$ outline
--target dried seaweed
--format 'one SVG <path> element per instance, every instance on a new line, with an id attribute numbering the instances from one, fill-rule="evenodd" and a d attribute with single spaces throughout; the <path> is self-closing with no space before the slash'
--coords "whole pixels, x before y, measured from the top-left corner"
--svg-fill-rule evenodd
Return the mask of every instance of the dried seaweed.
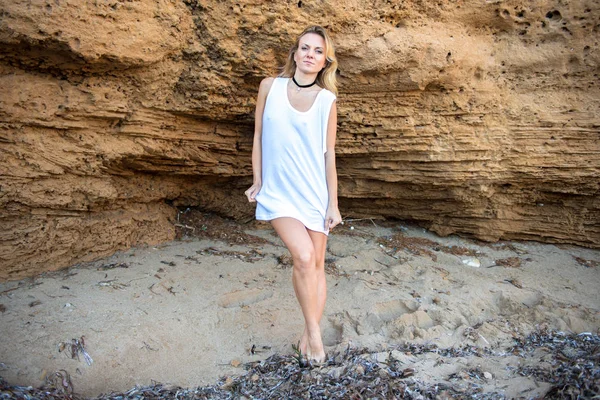
<path id="1" fill-rule="evenodd" d="M 437 242 L 425 238 L 411 237 L 406 237 L 403 233 L 399 232 L 390 237 L 378 239 L 378 243 L 383 246 L 393 249 L 393 253 L 404 250 L 414 255 L 420 256 L 425 255 L 429 256 L 433 261 L 437 261 L 437 255 L 429 248 L 436 248 L 440 246 Z"/>
<path id="2" fill-rule="evenodd" d="M 283 254 L 283 255 L 277 257 L 278 266 L 282 269 L 285 269 L 293 267 L 293 261 L 291 255 L 287 254 Z"/>
<path id="3" fill-rule="evenodd" d="M 220 250 L 213 247 L 210 247 L 205 249 L 196 251 L 197 254 L 206 255 L 227 256 L 225 257 L 235 258 L 239 259 L 245 262 L 253 263 L 262 260 L 265 256 L 265 254 L 255 249 L 251 249 L 247 251 L 242 252 L 238 251 Z"/>
<path id="4" fill-rule="evenodd" d="M 500 250 L 506 250 L 511 251 L 519 255 L 528 254 L 528 251 L 520 246 L 515 245 L 514 243 L 506 242 L 495 242 L 495 243 L 480 241 L 475 241 L 481 246 L 485 246 L 497 251 Z"/>
<path id="5" fill-rule="evenodd" d="M 332 260 L 325 260 L 325 265 L 324 267 L 327 274 L 339 277 L 343 275 L 348 275 L 345 273 L 340 271 L 340 270 L 337 264 Z"/>
<path id="6" fill-rule="evenodd" d="M 123 263 L 111 263 L 102 265 L 96 269 L 99 271 L 105 271 L 114 269 L 119 268 L 129 268 L 129 264 L 125 263 L 121 262 Z"/>
<path id="7" fill-rule="evenodd" d="M 267 244 L 269 242 L 259 237 L 245 233 L 239 223 L 218 216 L 210 213 L 204 213 L 196 209 L 186 208 L 178 211 L 176 227 L 176 238 L 181 239 L 187 237 L 192 237 L 221 240 L 230 244 L 240 244 L 244 245 L 253 244 Z"/>
<path id="8" fill-rule="evenodd" d="M 512 268 L 520 268 L 522 265 L 522 259 L 519 257 L 508 257 L 510 258 L 499 259 L 495 261 L 495 266 L 500 266 Z"/>
<path id="9" fill-rule="evenodd" d="M 446 382 L 428 383 L 419 380 L 414 370 L 391 356 L 394 350 L 413 357 L 428 353 L 434 353 L 448 360 L 442 362 L 454 362 L 457 357 L 506 357 L 515 355 L 525 358 L 532 358 L 536 349 L 545 348 L 551 357 L 550 368 L 518 366 L 514 368 L 515 375 L 533 377 L 538 381 L 549 382 L 552 386 L 543 398 L 597 398 L 600 394 L 600 336 L 590 333 L 583 333 L 578 335 L 546 330 L 538 330 L 523 338 L 516 338 L 514 346 L 497 353 L 488 348 L 467 345 L 462 347 L 442 349 L 433 344 L 406 344 L 389 347 L 389 355 L 384 362 L 373 353 L 365 349 L 348 349 L 330 356 L 324 366 L 314 368 L 299 362 L 298 354 L 288 355 L 274 355 L 264 360 L 246 364 L 247 373 L 238 377 L 222 377 L 216 385 L 191 389 L 163 385 L 158 383 L 145 387 L 137 387 L 123 393 L 111 393 L 98 396 L 93 400 L 123 399 L 256 399 L 428 399 L 451 398 L 488 399 L 505 399 L 505 394 L 495 391 L 483 391 L 482 382 L 487 379 L 484 371 L 477 367 L 468 369 L 449 375 Z M 43 388 L 10 386 L 0 378 L 0 398 L 45 399 L 81 399 L 73 394 L 66 371 L 61 371 L 50 376 Z"/>
<path id="10" fill-rule="evenodd" d="M 377 236 L 362 227 L 369 227 L 375 226 L 376 228 L 379 224 L 388 225 L 382 220 L 378 220 L 378 223 L 376 225 L 374 218 L 363 218 L 359 219 L 348 219 L 344 220 L 341 224 L 337 225 L 332 232 L 333 234 L 338 235 L 350 236 L 366 238 L 374 238 Z"/>
<path id="11" fill-rule="evenodd" d="M 575 257 L 574 255 L 574 258 L 579 264 L 588 268 L 595 268 L 599 266 L 600 266 L 600 262 L 593 260 L 589 260 L 579 257 Z"/>
<path id="12" fill-rule="evenodd" d="M 113 279 L 111 280 L 101 281 L 97 283 L 97 286 L 102 287 L 107 287 L 111 288 L 115 290 L 123 290 L 131 285 L 117 282 L 117 279 Z"/>
<path id="13" fill-rule="evenodd" d="M 93 363 L 93 359 L 90 356 L 85 349 L 85 337 L 81 335 L 80 339 L 71 339 L 71 341 L 60 342 L 58 346 L 59 353 L 65 351 L 70 354 L 70 358 L 80 360 L 79 355 L 81 353 L 89 367 Z"/>
<path id="14" fill-rule="evenodd" d="M 524 339 L 516 339 L 517 345 L 511 349 L 511 353 L 526 357 L 539 348 L 544 348 L 553 356 L 550 362 L 551 368 L 535 367 L 519 367 L 516 372 L 523 376 L 532 376 L 541 381 L 550 383 L 553 385 L 544 398 L 576 399 L 581 398 L 597 398 L 600 394 L 600 336 L 589 333 L 583 333 L 576 335 L 568 335 L 562 332 L 541 330 L 531 334 Z"/>
<path id="15" fill-rule="evenodd" d="M 511 279 L 504 279 L 503 283 L 504 282 L 505 282 L 509 283 L 518 288 L 521 289 L 523 288 L 522 283 L 518 280 L 514 278 L 509 278 Z"/>
<path id="16" fill-rule="evenodd" d="M 433 250 L 441 251 L 448 254 L 451 254 L 459 256 L 471 256 L 469 257 L 481 256 L 481 253 L 480 253 L 475 250 L 460 246 L 438 246 L 440 247 Z"/>
<path id="17" fill-rule="evenodd" d="M 445 246 L 435 241 L 425 238 L 405 236 L 402 232 L 399 232 L 390 237 L 378 239 L 378 243 L 386 248 L 392 250 L 387 255 L 393 255 L 399 251 L 404 250 L 411 254 L 418 256 L 428 255 L 433 261 L 437 261 L 437 256 L 434 252 L 442 252 L 458 256 L 481 256 L 481 254 L 474 250 L 459 246 Z"/>

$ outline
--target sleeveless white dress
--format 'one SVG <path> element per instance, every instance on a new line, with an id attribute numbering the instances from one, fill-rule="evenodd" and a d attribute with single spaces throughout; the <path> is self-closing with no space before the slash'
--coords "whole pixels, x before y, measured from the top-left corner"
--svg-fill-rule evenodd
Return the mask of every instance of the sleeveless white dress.
<path id="1" fill-rule="evenodd" d="M 311 108 L 305 112 L 298 111 L 290 104 L 287 92 L 288 78 L 275 78 L 267 97 L 262 120 L 262 187 L 256 198 L 256 219 L 268 221 L 282 217 L 292 217 L 303 223 L 307 229 L 328 234 L 328 229 L 325 229 L 325 217 L 328 204 L 328 192 L 326 179 L 325 158 L 328 120 L 331 108 L 336 96 L 331 91 L 323 89 L 318 93 Z"/>

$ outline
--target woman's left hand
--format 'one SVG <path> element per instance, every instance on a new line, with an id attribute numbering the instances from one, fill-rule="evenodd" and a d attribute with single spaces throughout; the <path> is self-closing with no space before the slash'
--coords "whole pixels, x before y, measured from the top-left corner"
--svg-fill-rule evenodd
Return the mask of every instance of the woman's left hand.
<path id="1" fill-rule="evenodd" d="M 325 218 L 325 229 L 328 230 L 333 228 L 342 222 L 342 218 L 338 208 L 336 207 L 331 207 L 327 209 L 327 210 Z"/>

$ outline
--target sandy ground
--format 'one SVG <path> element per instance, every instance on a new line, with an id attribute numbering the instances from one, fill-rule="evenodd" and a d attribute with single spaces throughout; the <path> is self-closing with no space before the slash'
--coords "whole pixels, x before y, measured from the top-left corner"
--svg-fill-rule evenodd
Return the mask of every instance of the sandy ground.
<path id="1" fill-rule="evenodd" d="M 192 232 L 197 235 L 157 246 L 134 248 L 95 262 L 25 280 L 0 283 L 0 376 L 11 384 L 40 386 L 48 374 L 63 369 L 71 375 L 76 392 L 87 397 L 159 382 L 187 387 L 215 384 L 219 377 L 244 373 L 243 363 L 265 358 L 274 353 L 290 354 L 302 331 L 302 318 L 293 293 L 288 253 L 268 225 L 221 225 L 219 235 L 210 235 L 215 219 L 198 222 Z M 517 338 L 541 326 L 568 332 L 598 332 L 600 328 L 600 250 L 526 242 L 506 242 L 487 244 L 456 237 L 441 238 L 418 227 L 365 220 L 348 222 L 330 235 L 327 257 L 329 297 L 321 328 L 328 353 L 344 348 L 365 346 L 374 351 L 386 351 L 403 342 L 434 343 L 441 347 L 472 345 L 503 351 Z M 525 361 L 515 356 L 498 359 L 473 356 L 459 358 L 450 363 L 436 363 L 434 354 L 418 357 L 402 354 L 400 360 L 425 382 L 443 381 L 474 368 L 488 372 L 484 388 L 503 391 L 508 397 L 542 395 L 548 386 L 514 373 L 514 366 Z M 83 337 L 93 364 L 70 358 L 59 344 Z"/>

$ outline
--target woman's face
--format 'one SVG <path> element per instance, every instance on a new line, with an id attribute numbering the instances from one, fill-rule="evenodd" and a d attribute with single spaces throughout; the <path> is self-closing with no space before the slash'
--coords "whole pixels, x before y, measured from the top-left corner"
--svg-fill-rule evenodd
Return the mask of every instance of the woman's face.
<path id="1" fill-rule="evenodd" d="M 300 38 L 298 48 L 294 55 L 294 59 L 297 68 L 301 70 L 302 72 L 310 74 L 317 73 L 326 65 L 326 57 L 325 40 L 319 35 L 315 33 L 307 33 Z"/>

